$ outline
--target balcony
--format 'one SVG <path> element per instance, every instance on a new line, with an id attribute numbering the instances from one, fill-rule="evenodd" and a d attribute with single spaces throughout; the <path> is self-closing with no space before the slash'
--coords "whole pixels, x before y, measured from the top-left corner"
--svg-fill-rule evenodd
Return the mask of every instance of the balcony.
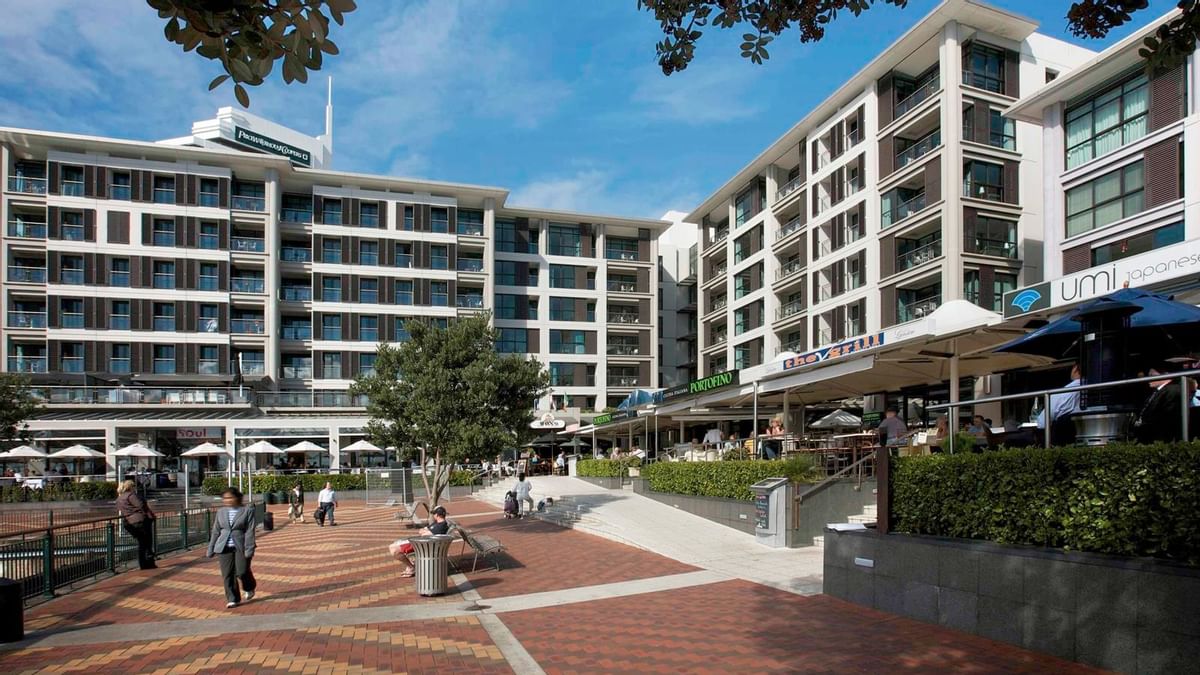
<path id="1" fill-rule="evenodd" d="M 728 238 L 729 232 L 729 228 L 728 227 L 716 230 L 712 244 L 716 244 L 721 242 Z"/>
<path id="2" fill-rule="evenodd" d="M 280 288 L 280 299 L 289 302 L 308 302 L 312 300 L 312 291 L 311 287 L 301 286 L 285 286 Z"/>
<path id="3" fill-rule="evenodd" d="M 727 261 L 722 261 L 721 263 L 715 266 L 712 271 L 711 279 L 718 279 L 722 277 L 726 274 L 728 267 Z"/>
<path id="4" fill-rule="evenodd" d="M 456 307 L 460 308 L 475 309 L 482 309 L 484 305 L 483 296 L 481 295 L 458 295 L 456 298 Z"/>
<path id="5" fill-rule="evenodd" d="M 45 195 L 47 191 L 47 179 L 18 176 L 10 176 L 8 180 L 8 191 L 11 192 L 24 194 Z"/>
<path id="6" fill-rule="evenodd" d="M 791 220 L 778 231 L 775 238 L 776 242 L 780 241 L 793 234 L 802 230 L 805 224 L 802 216 L 797 216 Z"/>
<path id="7" fill-rule="evenodd" d="M 624 344 L 610 344 L 607 348 L 607 353 L 610 355 L 623 356 L 635 356 L 640 355 L 640 349 L 638 345 Z"/>
<path id="8" fill-rule="evenodd" d="M 265 197 L 241 195 L 231 195 L 231 205 L 232 209 L 237 210 L 260 212 L 266 212 Z"/>
<path id="9" fill-rule="evenodd" d="M 265 280 L 260 278 L 249 278 L 235 277 L 230 280 L 231 293 L 244 293 L 261 294 L 265 293 Z"/>
<path id="10" fill-rule="evenodd" d="M 43 356 L 8 356 L 8 368 L 9 372 L 27 373 L 43 373 L 47 372 L 47 357 Z"/>
<path id="11" fill-rule="evenodd" d="M 605 256 L 607 260 L 630 261 L 639 261 L 639 256 L 637 252 L 620 249 L 613 249 L 606 249 Z"/>
<path id="12" fill-rule="evenodd" d="M 776 320 L 783 320 L 802 312 L 806 309 L 803 301 L 795 300 L 782 305 L 777 311 Z"/>
<path id="13" fill-rule="evenodd" d="M 805 269 L 807 263 L 802 259 L 797 259 L 789 261 L 776 272 L 776 280 L 781 280 Z"/>
<path id="14" fill-rule="evenodd" d="M 638 292 L 637 286 L 636 282 L 632 282 L 615 280 L 607 280 L 607 290 L 611 292 L 632 293 Z"/>
<path id="15" fill-rule="evenodd" d="M 395 266 L 399 268 L 413 268 L 413 254 L 397 254 Z"/>
<path id="16" fill-rule="evenodd" d="M 479 223 L 468 223 L 458 222 L 456 226 L 457 234 L 468 236 L 483 236 L 484 232 L 483 224 Z"/>
<path id="17" fill-rule="evenodd" d="M 281 211 L 280 221 L 285 222 L 308 224 L 313 222 L 313 210 L 307 209 L 283 208 Z"/>
<path id="18" fill-rule="evenodd" d="M 360 408 L 366 406 L 366 398 L 361 396 L 355 398 L 345 391 L 325 391 L 316 390 L 297 392 L 263 392 L 258 395 L 259 406 L 269 408 Z M 328 373 L 330 369 L 326 369 L 325 375 L 327 379 L 340 377 L 340 368 L 333 374 Z"/>
<path id="19" fill-rule="evenodd" d="M 804 345 L 803 340 L 795 340 L 781 344 L 780 348 L 776 355 L 786 352 L 797 353 L 804 351 Z"/>
<path id="20" fill-rule="evenodd" d="M 893 119 L 899 119 L 908 112 L 918 106 L 940 89 L 940 82 L 939 78 L 934 78 L 917 89 L 895 105 L 893 115 Z"/>
<path id="21" fill-rule="evenodd" d="M 727 332 L 722 332 L 713 334 L 711 342 L 708 346 L 713 347 L 725 344 L 728 338 Z"/>
<path id="22" fill-rule="evenodd" d="M 899 323 L 911 321 L 922 318 L 930 314 L 940 306 L 941 300 L 940 295 L 904 303 L 898 305 L 897 319 Z"/>
<path id="23" fill-rule="evenodd" d="M 304 263 L 312 261 L 312 252 L 310 248 L 292 247 L 281 247 L 281 260 L 284 262 L 289 262 Z"/>
<path id="24" fill-rule="evenodd" d="M 243 358 L 240 367 L 241 373 L 244 375 L 259 376 L 264 376 L 266 373 L 265 361 L 253 360 L 247 360 Z"/>
<path id="25" fill-rule="evenodd" d="M 313 375 L 313 370 L 311 365 L 305 366 L 285 366 L 281 366 L 281 378 L 286 379 L 312 379 Z"/>
<path id="26" fill-rule="evenodd" d="M 775 202 L 778 203 L 796 191 L 804 185 L 806 180 L 804 175 L 801 175 L 793 179 L 777 190 L 775 197 Z"/>
<path id="27" fill-rule="evenodd" d="M 940 147 L 940 129 L 937 129 L 911 145 L 903 151 L 896 154 L 895 163 L 895 167 L 897 170 L 917 160 L 927 154 Z"/>
<path id="28" fill-rule="evenodd" d="M 484 264 L 482 259 L 472 258 L 460 258 L 462 257 L 456 259 L 456 267 L 457 271 L 479 273 L 483 272 L 484 268 Z"/>
<path id="29" fill-rule="evenodd" d="M 8 236 L 17 238 L 36 239 L 46 239 L 47 235 L 47 227 L 45 222 L 38 222 L 19 220 L 10 220 L 8 223 Z"/>
<path id="30" fill-rule="evenodd" d="M 975 254 L 1010 259 L 1017 259 L 1018 249 L 1015 241 L 982 238 L 977 237 L 972 240 L 969 236 L 966 245 L 966 252 Z"/>
<path id="31" fill-rule="evenodd" d="M 925 209 L 927 205 L 926 196 L 923 192 L 883 212 L 882 217 L 883 220 L 882 227 L 886 228 L 896 224 L 913 215 Z"/>
<path id="32" fill-rule="evenodd" d="M 727 296 L 721 296 L 712 302 L 710 312 L 717 312 L 725 309 L 728 303 Z"/>
<path id="33" fill-rule="evenodd" d="M 230 238 L 232 252 L 244 252 L 265 253 L 265 243 L 264 239 L 247 237 L 235 237 Z"/>
<path id="34" fill-rule="evenodd" d="M 18 311 L 11 310 L 8 312 L 7 325 L 10 328 L 46 328 L 46 312 Z"/>
<path id="35" fill-rule="evenodd" d="M 924 264 L 933 261 L 942 255 L 941 239 L 939 239 L 902 253 L 897 256 L 896 263 L 896 269 L 898 273 Z"/>
<path id="36" fill-rule="evenodd" d="M 636 312 L 608 312 L 608 323 L 631 324 L 640 324 L 640 319 L 639 314 Z"/>
<path id="37" fill-rule="evenodd" d="M 252 392 L 235 389 L 128 387 L 53 386 L 33 388 L 33 394 L 49 405 L 209 405 L 213 404 L 236 405 L 248 405 L 252 400 Z M 211 361 L 200 361 L 198 370 L 203 374 L 215 374 L 209 372 L 216 363 Z"/>
<path id="38" fill-rule="evenodd" d="M 311 325 L 286 325 L 281 328 L 281 339 L 295 341 L 304 341 L 311 340 L 312 334 L 312 330 Z"/>
<path id="39" fill-rule="evenodd" d="M 639 377 L 635 376 L 616 375 L 612 375 L 607 378 L 608 386 L 613 387 L 631 388 L 639 386 Z"/>
<path id="40" fill-rule="evenodd" d="M 248 318 L 236 318 L 230 320 L 230 332 L 234 334 L 242 334 L 261 335 L 265 333 L 265 321 L 261 318 L 250 319 Z"/>
<path id="41" fill-rule="evenodd" d="M 47 277 L 46 267 L 38 267 L 10 266 L 8 269 L 8 281 L 13 282 L 45 284 Z"/>

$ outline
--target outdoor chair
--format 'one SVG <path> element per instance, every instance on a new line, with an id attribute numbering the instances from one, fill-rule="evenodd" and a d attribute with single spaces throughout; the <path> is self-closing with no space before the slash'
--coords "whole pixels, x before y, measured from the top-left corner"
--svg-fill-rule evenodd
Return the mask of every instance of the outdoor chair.
<path id="1" fill-rule="evenodd" d="M 468 546 L 474 551 L 473 563 L 471 572 L 475 572 L 480 557 L 491 560 L 497 572 L 501 569 L 499 555 L 505 551 L 505 547 L 495 538 L 485 535 L 472 533 L 456 524 L 451 524 L 451 536 L 457 535 L 461 543 L 459 557 L 464 556 Z"/>

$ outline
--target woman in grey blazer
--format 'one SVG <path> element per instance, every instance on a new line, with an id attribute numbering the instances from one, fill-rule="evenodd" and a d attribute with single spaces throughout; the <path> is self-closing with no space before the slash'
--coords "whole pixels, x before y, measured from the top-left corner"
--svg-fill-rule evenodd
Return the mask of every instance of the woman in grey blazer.
<path id="1" fill-rule="evenodd" d="M 245 601 L 249 601 L 255 594 L 256 582 L 251 569 L 251 563 L 255 550 L 255 519 L 253 506 L 244 508 L 242 492 L 230 486 L 222 494 L 224 506 L 217 511 L 206 557 L 217 555 L 223 580 L 228 608 L 236 608 L 244 598 L 237 587 L 240 579 Z"/>

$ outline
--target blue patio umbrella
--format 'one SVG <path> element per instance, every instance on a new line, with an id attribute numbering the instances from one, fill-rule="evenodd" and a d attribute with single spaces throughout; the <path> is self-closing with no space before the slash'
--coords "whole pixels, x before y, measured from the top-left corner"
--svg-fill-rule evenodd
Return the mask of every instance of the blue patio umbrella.
<path id="1" fill-rule="evenodd" d="M 636 389 L 617 406 L 618 410 L 635 409 L 646 404 L 654 402 L 654 392 L 643 389 Z"/>
<path id="2" fill-rule="evenodd" d="M 1019 338 L 998 347 L 994 351 L 1038 355 L 1062 359 L 1077 349 L 1081 327 L 1078 317 L 1109 308 L 1131 310 L 1129 348 L 1135 355 L 1152 356 L 1157 360 L 1190 354 L 1200 345 L 1200 307 L 1176 301 L 1166 296 L 1137 289 L 1122 289 L 1106 296 L 1084 303 L 1061 317 Z"/>

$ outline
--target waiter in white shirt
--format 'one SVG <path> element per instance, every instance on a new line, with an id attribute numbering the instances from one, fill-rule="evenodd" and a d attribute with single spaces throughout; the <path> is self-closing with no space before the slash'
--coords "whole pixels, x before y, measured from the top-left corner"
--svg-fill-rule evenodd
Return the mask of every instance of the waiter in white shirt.
<path id="1" fill-rule="evenodd" d="M 706 433 L 702 441 L 703 444 L 710 447 L 719 445 L 723 440 L 722 434 L 718 426 L 714 424 Z"/>

